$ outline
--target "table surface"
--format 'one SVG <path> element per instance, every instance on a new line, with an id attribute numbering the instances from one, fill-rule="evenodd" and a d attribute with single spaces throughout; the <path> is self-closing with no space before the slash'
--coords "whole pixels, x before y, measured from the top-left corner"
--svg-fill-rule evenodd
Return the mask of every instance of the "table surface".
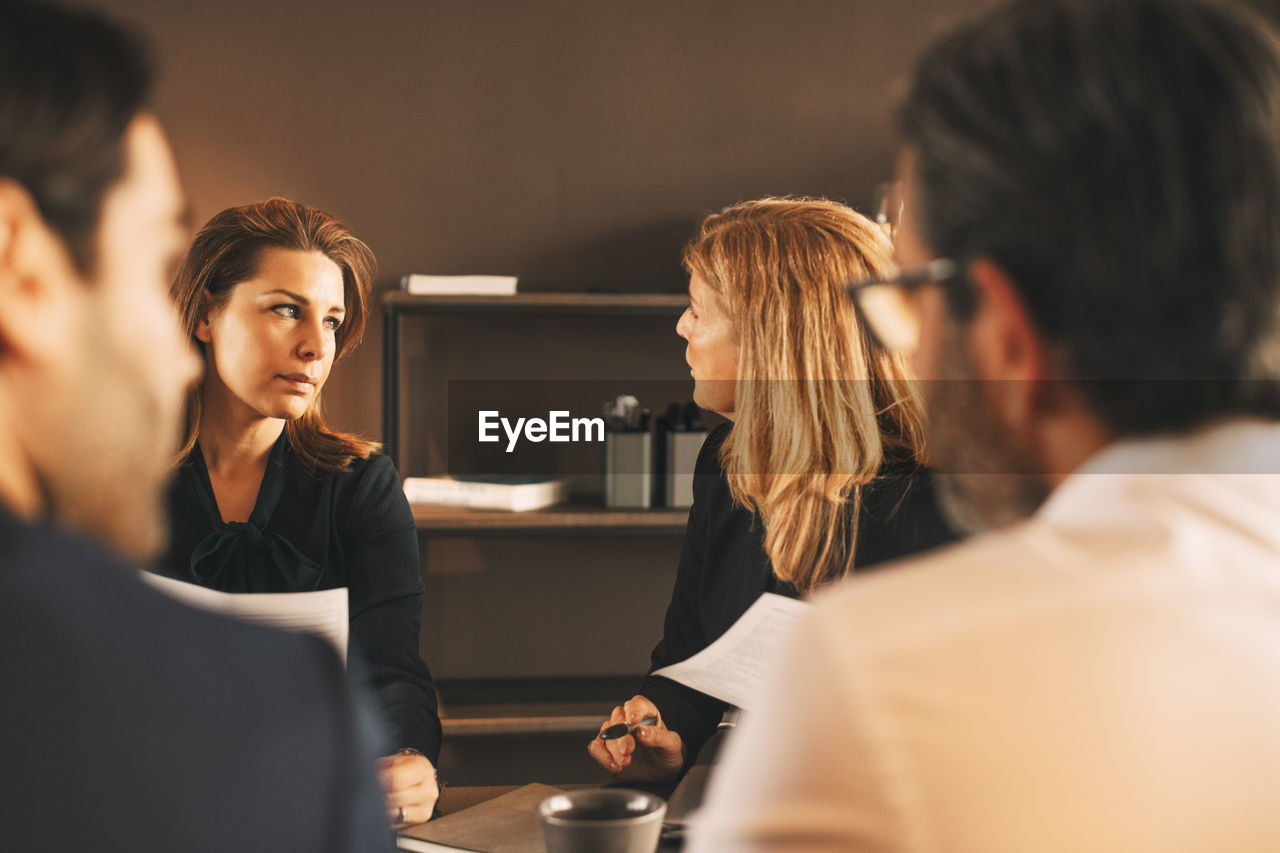
<path id="1" fill-rule="evenodd" d="M 451 814 L 492 799 L 515 790 L 519 786 L 472 786 L 468 787 L 447 787 L 442 790 L 438 802 L 439 810 L 442 816 Z"/>
<path id="2" fill-rule="evenodd" d="M 439 802 L 441 816 L 446 817 L 517 790 L 522 786 L 471 786 L 442 789 Z M 522 829 L 520 837 L 513 837 L 505 841 L 501 849 L 522 850 L 544 850 L 541 837 L 530 839 L 524 837 Z M 678 832 L 670 835 L 664 833 L 658 849 L 662 853 L 676 853 L 683 848 L 683 834 Z M 584 789 L 600 787 L 594 784 L 558 785 L 554 787 L 564 790 Z M 678 787 L 670 802 L 674 806 L 682 790 Z M 691 772 L 705 769 L 695 767 Z"/>
<path id="3" fill-rule="evenodd" d="M 679 807 L 682 815 L 700 802 L 713 765 L 724 742 L 727 729 L 722 726 L 707 742 L 701 751 L 696 764 L 685 776 L 675 790 L 660 791 L 649 785 L 639 785 L 635 786 L 658 794 Z M 505 786 L 478 786 L 446 787 L 442 789 L 438 805 L 441 815 L 448 815 L 487 801 L 515 790 L 522 786 L 509 785 Z M 555 786 L 567 790 L 598 787 L 599 783 L 562 784 Z M 680 802 L 686 798 L 689 802 Z"/>

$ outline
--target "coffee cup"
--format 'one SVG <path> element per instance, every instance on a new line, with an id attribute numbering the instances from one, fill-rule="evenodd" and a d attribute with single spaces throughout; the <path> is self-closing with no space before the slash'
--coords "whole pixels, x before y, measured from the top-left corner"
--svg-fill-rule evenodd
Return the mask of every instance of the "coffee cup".
<path id="1" fill-rule="evenodd" d="M 554 795 L 542 801 L 539 810 L 544 840 L 549 853 L 654 853 L 658 845 L 667 804 L 660 798 L 645 792 L 620 788 L 598 788 L 572 791 Z"/>

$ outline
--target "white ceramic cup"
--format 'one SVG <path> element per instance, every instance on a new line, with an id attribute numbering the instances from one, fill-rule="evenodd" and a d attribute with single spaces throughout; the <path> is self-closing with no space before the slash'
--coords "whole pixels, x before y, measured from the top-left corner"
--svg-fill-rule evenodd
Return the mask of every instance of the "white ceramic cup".
<path id="1" fill-rule="evenodd" d="M 542 801 L 539 807 L 543 835 L 548 853 L 654 853 L 657 847 L 666 810 L 666 801 L 649 793 L 621 788 L 597 788 L 572 791 L 554 795 Z"/>

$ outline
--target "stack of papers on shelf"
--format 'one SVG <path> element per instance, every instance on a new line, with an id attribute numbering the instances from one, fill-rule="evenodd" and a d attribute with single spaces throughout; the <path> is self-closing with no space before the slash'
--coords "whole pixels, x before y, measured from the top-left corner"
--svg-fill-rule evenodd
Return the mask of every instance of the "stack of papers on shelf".
<path id="1" fill-rule="evenodd" d="M 409 502 L 416 504 L 434 504 L 478 509 L 520 512 L 535 510 L 567 501 L 569 492 L 569 482 L 565 479 L 549 479 L 537 477 L 456 477 L 442 476 L 421 478 L 411 477 L 404 480 L 404 491 Z"/>
<path id="2" fill-rule="evenodd" d="M 468 275 L 448 276 L 413 274 L 404 276 L 401 280 L 401 288 L 411 294 L 422 295 L 467 295 L 490 296 L 514 296 L 517 291 L 517 276 Z"/>

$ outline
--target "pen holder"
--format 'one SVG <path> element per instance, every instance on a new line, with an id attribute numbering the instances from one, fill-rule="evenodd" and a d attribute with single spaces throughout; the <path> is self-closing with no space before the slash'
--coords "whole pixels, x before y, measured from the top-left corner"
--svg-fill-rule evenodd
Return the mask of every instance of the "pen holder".
<path id="1" fill-rule="evenodd" d="M 696 462 L 702 446 L 709 434 L 705 431 L 671 431 L 666 433 L 665 462 L 665 506 L 672 508 L 686 508 L 693 505 L 693 479 Z"/>
<path id="2" fill-rule="evenodd" d="M 604 506 L 615 508 L 649 508 L 652 504 L 653 437 L 649 431 L 606 431 L 604 446 Z"/>

